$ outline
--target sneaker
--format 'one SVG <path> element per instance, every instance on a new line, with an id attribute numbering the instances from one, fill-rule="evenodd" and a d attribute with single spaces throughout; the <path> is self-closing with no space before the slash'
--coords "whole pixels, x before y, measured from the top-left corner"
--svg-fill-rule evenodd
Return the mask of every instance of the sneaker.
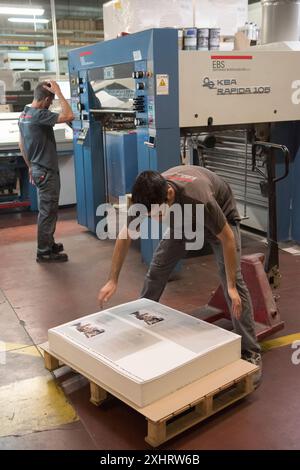
<path id="1" fill-rule="evenodd" d="M 44 254 L 37 254 L 37 256 L 36 261 L 40 263 L 45 263 L 60 262 L 64 262 L 68 261 L 68 255 L 65 253 L 56 253 L 50 252 L 52 253 Z"/>
<path id="2" fill-rule="evenodd" d="M 253 375 L 253 383 L 255 390 L 261 384 L 262 378 L 262 358 L 260 353 L 251 352 L 245 353 L 244 353 L 241 358 L 259 367 L 258 371 Z"/>
<path id="3" fill-rule="evenodd" d="M 57 254 L 63 251 L 64 251 L 64 247 L 62 243 L 54 243 L 52 247 L 52 252 Z"/>

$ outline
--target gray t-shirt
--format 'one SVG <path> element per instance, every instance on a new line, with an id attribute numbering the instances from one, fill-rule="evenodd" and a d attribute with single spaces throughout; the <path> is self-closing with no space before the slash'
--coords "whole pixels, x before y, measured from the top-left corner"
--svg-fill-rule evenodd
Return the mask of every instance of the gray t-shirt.
<path id="1" fill-rule="evenodd" d="M 213 237 L 219 234 L 222 230 L 226 222 L 233 223 L 240 220 L 240 218 L 232 191 L 228 183 L 223 180 L 219 175 L 203 167 L 187 165 L 183 165 L 166 170 L 162 175 L 176 190 L 176 202 L 182 205 L 187 204 L 204 204 L 204 222 L 206 231 Z"/>
<path id="2" fill-rule="evenodd" d="M 195 217 L 195 213 L 194 209 L 197 204 L 203 204 L 204 208 L 204 221 L 205 239 L 212 241 L 216 241 L 216 236 L 221 232 L 227 222 L 233 224 L 241 220 L 237 209 L 235 200 L 231 189 L 228 183 L 223 180 L 219 175 L 203 167 L 187 165 L 183 165 L 169 169 L 161 174 L 175 190 L 175 203 L 181 205 L 184 214 L 184 204 L 190 204 L 192 209 L 192 227 L 194 232 L 196 230 Z M 130 214 L 130 208 L 127 220 L 127 227 L 136 217 Z M 172 223 L 171 227 L 171 231 L 176 230 L 176 224 Z"/>
<path id="3" fill-rule="evenodd" d="M 19 121 L 19 128 L 25 149 L 26 154 L 31 164 L 35 164 L 47 169 L 58 171 L 58 161 L 55 138 L 53 128 L 57 122 L 59 114 L 51 112 L 47 109 L 41 109 L 25 106 L 24 110 L 20 116 Z"/>

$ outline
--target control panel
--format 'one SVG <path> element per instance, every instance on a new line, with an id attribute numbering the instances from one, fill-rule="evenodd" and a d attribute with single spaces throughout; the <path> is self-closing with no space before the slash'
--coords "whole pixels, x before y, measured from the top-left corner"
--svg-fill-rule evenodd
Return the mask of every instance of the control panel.
<path id="1" fill-rule="evenodd" d="M 136 61 L 135 64 L 135 70 L 132 74 L 132 77 L 135 81 L 135 96 L 133 100 L 133 108 L 136 113 L 135 124 L 136 127 L 148 127 L 148 111 L 147 107 L 148 95 L 148 89 L 149 73 L 147 70 L 147 65 L 145 61 Z"/>
<path id="2" fill-rule="evenodd" d="M 73 73 L 70 77 L 71 102 L 71 106 L 75 119 L 75 121 L 79 121 L 81 118 L 80 114 L 81 112 L 80 94 L 82 93 L 81 89 L 82 89 L 80 85 L 79 84 L 79 78 L 78 76 L 74 74 L 73 76 Z"/>
<path id="3" fill-rule="evenodd" d="M 82 145 L 85 141 L 87 137 L 89 129 L 89 119 L 88 112 L 86 108 L 87 93 L 87 85 L 86 78 L 71 74 L 70 78 L 71 98 L 71 105 L 73 113 L 75 118 L 73 122 L 73 127 L 74 137 L 78 144 Z"/>
<path id="4" fill-rule="evenodd" d="M 82 129 L 78 132 L 76 136 L 77 138 L 77 142 L 82 145 L 86 139 L 88 134 L 89 128 L 89 122 L 87 121 L 85 121 L 81 124 L 83 125 Z"/>

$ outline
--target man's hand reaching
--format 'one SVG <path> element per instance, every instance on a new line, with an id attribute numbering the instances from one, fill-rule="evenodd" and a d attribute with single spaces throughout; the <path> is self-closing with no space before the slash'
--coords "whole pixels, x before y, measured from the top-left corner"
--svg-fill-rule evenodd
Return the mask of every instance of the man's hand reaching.
<path id="1" fill-rule="evenodd" d="M 105 303 L 112 297 L 115 292 L 117 288 L 117 283 L 113 281 L 110 280 L 101 288 L 98 295 L 98 299 L 100 307 L 103 308 L 104 303 Z"/>
<path id="2" fill-rule="evenodd" d="M 101 308 L 103 308 L 103 304 L 107 302 L 113 295 L 116 292 L 120 272 L 127 253 L 130 245 L 131 240 L 128 234 L 128 230 L 125 225 L 121 230 L 118 238 L 116 242 L 113 254 L 111 270 L 108 277 L 109 281 L 100 289 L 98 296 L 98 300 Z"/>
<path id="3" fill-rule="evenodd" d="M 240 297 L 238 292 L 236 288 L 232 288 L 227 290 L 232 303 L 232 314 L 238 319 L 240 319 L 242 308 L 241 298 Z"/>

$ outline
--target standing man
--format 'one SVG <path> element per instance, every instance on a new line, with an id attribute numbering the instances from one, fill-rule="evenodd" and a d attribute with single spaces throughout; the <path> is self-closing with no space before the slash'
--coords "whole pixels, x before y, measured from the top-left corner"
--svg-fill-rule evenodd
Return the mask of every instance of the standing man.
<path id="1" fill-rule="evenodd" d="M 260 347 L 257 341 L 255 332 L 252 305 L 250 295 L 241 273 L 241 259 L 240 220 L 233 194 L 229 185 L 218 175 L 204 168 L 189 165 L 172 168 L 162 174 L 152 171 L 145 171 L 138 176 L 132 190 L 132 203 L 146 206 L 148 215 L 152 215 L 151 206 L 166 204 L 170 206 L 176 203 L 182 207 L 183 213 L 185 205 L 189 204 L 194 209 L 199 203 L 204 206 L 204 237 L 212 246 L 218 266 L 219 274 L 227 301 L 231 309 L 233 325 L 236 333 L 242 336 L 242 357 L 246 360 L 260 366 L 260 370 L 254 379 L 257 386 L 261 378 L 261 360 Z M 169 277 L 179 260 L 186 255 L 186 241 L 183 236 L 179 239 L 173 236 L 162 238 L 155 252 L 145 279 L 141 296 L 158 302 Z M 121 269 L 130 245 L 130 228 L 125 226 L 121 231 L 117 240 L 113 254 L 112 265 L 108 281 L 100 290 L 98 298 L 101 306 L 115 293 Z"/>
<path id="2" fill-rule="evenodd" d="M 68 261 L 68 255 L 61 252 L 65 249 L 61 243 L 55 243 L 54 236 L 57 220 L 60 189 L 60 181 L 56 143 L 53 128 L 55 124 L 68 122 L 74 119 L 73 113 L 69 104 L 64 97 L 58 84 L 54 81 L 39 83 L 34 92 L 34 99 L 31 106 L 26 106 L 19 119 L 19 127 L 20 133 L 19 146 L 24 159 L 28 167 L 30 182 L 37 187 L 39 212 L 38 219 L 38 231 L 37 262 L 63 262 Z M 59 114 L 48 111 L 56 94 L 62 109 Z"/>

